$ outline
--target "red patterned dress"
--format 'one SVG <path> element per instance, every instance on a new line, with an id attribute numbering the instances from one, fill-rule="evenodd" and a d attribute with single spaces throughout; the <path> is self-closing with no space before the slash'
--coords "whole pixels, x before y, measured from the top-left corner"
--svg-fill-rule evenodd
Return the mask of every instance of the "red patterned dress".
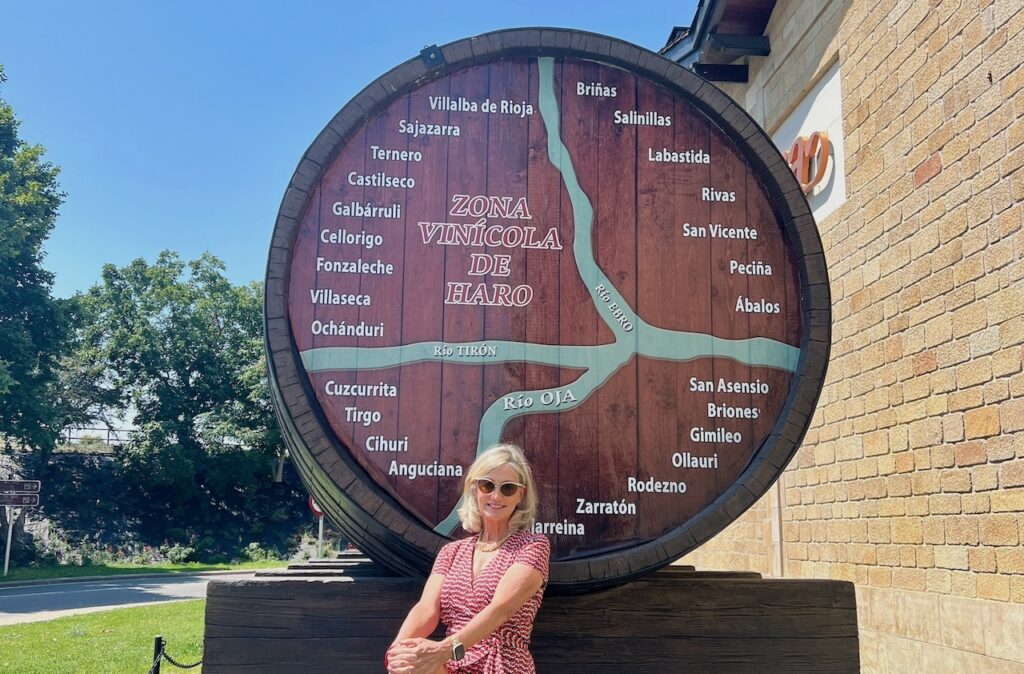
<path id="1" fill-rule="evenodd" d="M 473 575 L 473 560 L 477 535 L 447 544 L 440 551 L 431 572 L 444 575 L 440 599 L 441 619 L 450 635 L 463 627 L 492 601 L 499 582 L 507 570 L 515 563 L 525 564 L 539 571 L 544 579 L 542 586 L 518 611 L 488 637 L 466 651 L 466 655 L 460 662 L 448 661 L 448 671 L 460 674 L 535 674 L 535 666 L 528 649 L 534 619 L 541 604 L 544 589 L 547 583 L 550 543 L 546 537 L 521 530 L 508 539 L 474 580 Z"/>

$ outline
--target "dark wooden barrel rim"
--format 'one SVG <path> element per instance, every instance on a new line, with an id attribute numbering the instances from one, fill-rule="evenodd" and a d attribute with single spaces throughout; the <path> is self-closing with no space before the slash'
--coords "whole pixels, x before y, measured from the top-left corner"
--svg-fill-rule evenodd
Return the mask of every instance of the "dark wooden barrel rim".
<path id="1" fill-rule="evenodd" d="M 719 533 L 763 495 L 793 457 L 809 425 L 825 377 L 831 341 L 831 298 L 822 244 L 803 192 L 774 144 L 746 112 L 721 91 L 672 61 L 627 42 L 587 32 L 548 28 L 526 28 L 497 31 L 440 46 L 444 64 L 431 68 L 422 57 L 412 58 L 374 81 L 344 106 L 316 138 L 300 160 L 281 203 L 270 246 L 265 289 L 265 336 L 274 402 L 282 430 L 293 450 L 291 455 L 312 494 L 343 532 L 370 557 L 399 574 L 426 575 L 438 548 L 447 541 L 404 510 L 394 498 L 378 487 L 334 436 L 306 376 L 290 331 L 288 302 L 291 253 L 301 219 L 321 178 L 353 133 L 391 101 L 430 80 L 473 65 L 513 56 L 573 56 L 622 67 L 661 85 L 689 101 L 734 142 L 761 182 L 787 239 L 798 270 L 803 324 L 799 361 L 785 404 L 770 434 L 734 484 L 694 518 L 659 539 L 633 548 L 551 564 L 551 588 L 564 591 L 587 591 L 622 583 L 659 569 Z"/>

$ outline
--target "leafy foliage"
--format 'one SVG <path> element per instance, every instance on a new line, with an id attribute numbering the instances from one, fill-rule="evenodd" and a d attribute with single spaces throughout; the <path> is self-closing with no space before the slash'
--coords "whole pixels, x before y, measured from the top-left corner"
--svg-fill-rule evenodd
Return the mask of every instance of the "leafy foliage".
<path id="1" fill-rule="evenodd" d="M 186 264 L 176 253 L 164 251 L 152 265 L 140 258 L 121 268 L 109 264 L 102 269 L 102 282 L 76 298 L 82 325 L 73 359 L 83 372 L 103 372 L 102 384 L 89 394 L 99 407 L 113 404 L 120 413 L 132 412 L 140 431 L 116 453 L 134 489 L 140 512 L 154 527 L 183 526 L 212 528 L 214 522 L 238 529 L 240 535 L 262 531 L 268 519 L 292 517 L 287 507 L 281 516 L 280 492 L 291 491 L 286 485 L 273 486 L 272 465 L 283 451 L 266 390 L 262 350 L 262 293 L 259 284 L 233 286 L 225 276 L 222 262 L 208 253 Z"/>
<path id="2" fill-rule="evenodd" d="M 99 357 L 86 341 L 86 335 L 92 332 L 88 328 L 69 331 L 60 363 L 57 386 L 51 401 L 56 416 L 60 421 L 61 428 L 81 428 L 101 424 L 112 430 L 119 425 L 114 414 L 126 407 L 126 398 L 121 391 L 113 386 L 108 375 L 108 364 Z M 82 297 L 75 297 L 68 301 L 64 306 L 70 325 L 85 326 L 90 320 L 83 310 Z M 74 447 L 79 451 L 90 448 L 92 443 L 80 442 Z"/>
<path id="3" fill-rule="evenodd" d="M 0 98 L 0 401 L 0 435 L 31 448 L 51 449 L 59 432 L 60 420 L 50 401 L 56 378 L 56 365 L 66 323 L 61 304 L 51 296 L 53 275 L 42 267 L 43 245 L 51 231 L 64 196 L 57 183 L 58 169 L 43 159 L 44 147 L 29 144 L 17 137 L 19 124 L 10 105 Z M 0 82 L 5 80 L 0 66 Z"/>

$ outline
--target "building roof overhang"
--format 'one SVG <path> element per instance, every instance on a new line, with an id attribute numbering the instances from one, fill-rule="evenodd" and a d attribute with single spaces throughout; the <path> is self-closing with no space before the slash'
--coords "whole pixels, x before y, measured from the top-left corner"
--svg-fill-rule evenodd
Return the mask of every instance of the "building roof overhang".
<path id="1" fill-rule="evenodd" d="M 776 0 L 699 0 L 693 21 L 689 27 L 674 27 L 664 47 L 660 50 L 661 54 L 689 68 L 708 79 L 720 81 L 746 81 L 746 64 L 734 64 L 743 56 L 767 56 L 770 52 L 770 43 L 764 32 L 776 4 Z"/>

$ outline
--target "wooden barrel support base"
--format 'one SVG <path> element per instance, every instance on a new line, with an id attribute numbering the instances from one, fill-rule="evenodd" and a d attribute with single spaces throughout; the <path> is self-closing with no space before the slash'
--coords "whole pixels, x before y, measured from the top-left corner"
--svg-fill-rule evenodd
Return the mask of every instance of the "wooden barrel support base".
<path id="1" fill-rule="evenodd" d="M 661 572 L 621 587 L 584 595 L 546 597 L 537 621 L 531 646 L 538 672 L 609 674 L 656 672 L 859 672 L 859 652 L 854 585 L 844 581 L 765 579 L 739 574 L 668 572 Z M 383 672 L 383 652 L 421 591 L 423 580 L 358 574 L 325 578 L 299 574 L 236 581 L 214 581 L 209 584 L 206 612 L 204 671 L 213 674 L 268 672 L 324 672 L 354 674 Z"/>

